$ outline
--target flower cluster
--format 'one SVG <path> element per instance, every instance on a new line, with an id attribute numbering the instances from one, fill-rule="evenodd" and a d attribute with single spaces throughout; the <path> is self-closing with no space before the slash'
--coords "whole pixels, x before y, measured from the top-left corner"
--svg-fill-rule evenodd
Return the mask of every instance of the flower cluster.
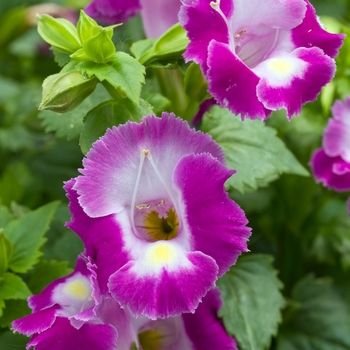
<path id="1" fill-rule="evenodd" d="M 162 118 L 147 116 L 139 124 L 132 122 L 111 129 L 95 143 L 83 162 L 82 175 L 72 179 L 65 184 L 72 217 L 67 226 L 77 233 L 85 244 L 85 250 L 73 274 L 52 283 L 40 294 L 30 298 L 29 304 L 34 313 L 12 323 L 15 331 L 33 336 L 27 347 L 34 346 L 36 350 L 47 349 L 68 349 L 67 344 L 76 344 L 74 349 L 86 349 L 87 344 L 94 344 L 94 349 L 131 349 L 134 343 L 144 349 L 212 349 L 215 343 L 221 349 L 237 349 L 234 340 L 227 336 L 217 314 L 220 304 L 219 292 L 214 289 L 216 280 L 232 266 L 241 252 L 246 251 L 250 232 L 244 212 L 226 194 L 224 183 L 235 171 L 226 168 L 223 152 L 210 136 L 191 129 L 187 123 L 171 114 L 163 113 Z M 56 347 L 48 346 L 54 342 Z"/>
<path id="2" fill-rule="evenodd" d="M 338 54 L 338 49 L 342 45 L 343 35 L 330 34 L 323 29 L 316 16 L 314 9 L 308 0 L 269 0 L 265 1 L 251 0 L 248 5 L 246 0 L 200 0 L 196 1 L 182 0 L 182 6 L 179 17 L 180 22 L 187 31 L 190 42 L 185 53 L 186 60 L 192 60 L 199 64 L 209 84 L 209 91 L 220 105 L 226 107 L 235 114 L 241 114 L 241 118 L 266 119 L 274 110 L 286 108 L 288 118 L 301 112 L 302 104 L 315 100 L 322 87 L 332 79 L 335 71 L 334 57 Z"/>
<path id="3" fill-rule="evenodd" d="M 333 118 L 330 119 L 324 133 L 322 147 L 316 150 L 312 156 L 310 164 L 317 182 L 321 183 L 328 188 L 333 189 L 339 192 L 350 191 L 350 97 L 348 97 L 343 101 L 339 100 L 334 103 L 332 110 Z"/>

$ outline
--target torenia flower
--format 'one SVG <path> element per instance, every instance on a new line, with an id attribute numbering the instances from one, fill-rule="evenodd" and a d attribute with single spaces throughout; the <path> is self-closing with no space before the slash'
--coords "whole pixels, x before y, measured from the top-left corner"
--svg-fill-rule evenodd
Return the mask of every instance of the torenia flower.
<path id="1" fill-rule="evenodd" d="M 163 319 L 159 319 L 154 321 L 141 317 L 136 320 L 136 328 L 140 344 L 143 350 L 159 349 L 166 350 L 211 350 L 215 349 L 226 350 L 236 350 L 237 346 L 234 339 L 230 338 L 227 334 L 221 321 L 217 315 L 218 311 L 221 306 L 221 301 L 218 289 L 213 289 L 206 295 L 194 314 L 184 314 L 180 316 Z"/>
<path id="2" fill-rule="evenodd" d="M 334 189 L 337 191 L 350 191 L 350 97 L 348 97 L 343 101 L 337 100 L 332 108 L 333 118 L 330 119 L 324 133 L 323 140 L 323 147 L 315 151 L 311 160 L 311 166 L 317 182 L 321 182 L 324 186 Z"/>
<path id="3" fill-rule="evenodd" d="M 162 118 L 147 115 L 140 124 L 130 122 L 108 131 L 102 138 L 95 142 L 83 162 L 84 168 L 80 170 L 83 175 L 69 181 L 65 187 L 69 197 L 72 219 L 68 226 L 80 236 L 85 244 L 88 254 L 95 260 L 100 272 L 101 285 L 108 285 L 110 293 L 123 308 L 128 307 L 134 316 L 143 315 L 153 319 L 179 315 L 184 312 L 194 312 L 202 298 L 215 283 L 218 277 L 222 276 L 236 260 L 242 251 L 247 251 L 246 242 L 251 233 L 244 213 L 235 202 L 229 199 L 223 184 L 235 171 L 226 169 L 223 152 L 210 136 L 189 128 L 188 123 L 164 112 Z"/>
<path id="4" fill-rule="evenodd" d="M 181 23 L 188 32 L 190 43 L 184 55 L 186 60 L 193 60 L 200 65 L 208 81 L 209 91 L 219 104 L 242 117 L 266 119 L 274 111 L 285 107 L 289 120 L 293 114 L 300 114 L 302 104 L 315 100 L 322 87 L 332 79 L 335 71 L 335 63 L 333 59 L 338 53 L 338 49 L 342 45 L 343 35 L 330 34 L 323 29 L 317 19 L 314 9 L 308 0 L 219 0 L 215 2 L 208 0 L 182 0 L 182 6 L 179 17 Z"/>
<path id="5" fill-rule="evenodd" d="M 88 15 L 96 20 L 109 24 L 113 24 L 123 22 L 127 20 L 141 11 L 141 15 L 145 33 L 148 38 L 157 38 L 173 25 L 178 22 L 178 14 L 181 4 L 180 0 L 107 0 L 93 0 L 85 9 L 85 11 Z"/>
<path id="6" fill-rule="evenodd" d="M 29 298 L 28 303 L 34 313 L 17 320 L 12 323 L 13 330 L 32 337 L 27 345 L 27 349 L 33 347 L 37 350 L 64 350 L 71 349 L 80 350 L 84 349 L 107 350 L 114 350 L 118 344 L 118 349 L 130 349 L 132 343 L 137 339 L 134 333 L 133 326 L 128 316 L 111 297 L 101 295 L 98 287 L 96 275 L 96 266 L 90 262 L 86 263 L 83 258 L 78 258 L 76 269 L 71 275 L 54 281 L 39 294 Z M 118 339 L 118 332 L 124 336 Z"/>

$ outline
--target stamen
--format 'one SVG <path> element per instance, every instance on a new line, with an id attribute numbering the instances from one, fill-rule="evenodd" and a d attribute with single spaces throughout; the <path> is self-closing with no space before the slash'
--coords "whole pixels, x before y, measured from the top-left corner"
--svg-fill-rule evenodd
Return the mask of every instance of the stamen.
<path id="1" fill-rule="evenodd" d="M 137 176 L 133 193 L 132 197 L 131 206 L 131 225 L 134 232 L 135 233 L 137 233 L 136 226 L 135 228 L 134 211 L 136 198 L 137 192 L 139 186 L 141 175 L 145 157 L 148 156 L 149 152 L 149 150 L 143 149 L 142 150 L 140 154 L 140 161 Z"/>
<path id="2" fill-rule="evenodd" d="M 156 206 L 159 206 L 157 207 L 164 205 L 166 200 L 164 199 L 162 199 L 159 203 L 158 202 Z"/>
<path id="3" fill-rule="evenodd" d="M 242 30 L 235 34 L 235 38 L 239 39 L 241 36 L 242 35 L 247 32 L 247 29 L 246 28 Z"/>
<path id="4" fill-rule="evenodd" d="M 135 205 L 135 208 L 139 210 L 149 209 L 151 206 L 151 204 L 141 204 L 139 205 Z"/>

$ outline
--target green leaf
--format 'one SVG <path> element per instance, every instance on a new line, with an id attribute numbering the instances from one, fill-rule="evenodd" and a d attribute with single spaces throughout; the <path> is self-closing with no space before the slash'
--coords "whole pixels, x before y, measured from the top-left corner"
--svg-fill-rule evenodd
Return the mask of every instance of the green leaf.
<path id="1" fill-rule="evenodd" d="M 90 62 L 82 62 L 77 65 L 76 69 L 90 77 L 94 76 L 102 82 L 106 81 L 123 97 L 127 97 L 134 103 L 138 104 L 140 99 L 141 87 L 145 80 L 144 76 L 145 72 L 145 67 L 132 57 L 124 52 L 117 52 L 112 60 L 111 60 L 106 64 Z"/>
<path id="2" fill-rule="evenodd" d="M 350 313 L 349 306 L 336 289 L 330 279 L 317 279 L 311 275 L 308 275 L 299 282 L 292 291 L 292 299 L 300 304 L 299 311 L 295 317 L 284 325 L 281 330 L 277 340 L 277 350 L 348 350 L 350 347 Z"/>
<path id="3" fill-rule="evenodd" d="M 53 260 L 47 261 L 42 259 L 34 268 L 29 274 L 28 286 L 34 294 L 40 293 L 48 284 L 57 279 L 66 276 L 72 272 L 72 269 L 68 267 L 68 263 L 65 261 L 59 261 Z"/>
<path id="4" fill-rule="evenodd" d="M 81 48 L 81 44 L 78 35 L 77 30 L 73 24 L 69 21 L 63 18 L 54 18 L 45 14 L 37 15 L 38 25 L 38 31 L 41 37 L 48 43 L 57 49 L 67 53 L 72 53 L 76 51 Z"/>
<path id="5" fill-rule="evenodd" d="M 5 227 L 10 221 L 14 219 L 14 217 L 11 213 L 7 207 L 0 205 L 0 229 Z"/>
<path id="6" fill-rule="evenodd" d="M 199 65 L 192 63 L 188 68 L 186 72 L 184 80 L 185 86 L 185 91 L 188 96 L 197 101 L 201 103 L 201 102 L 210 97 L 210 96 L 207 92 L 208 85 L 206 80 L 203 75 Z"/>
<path id="7" fill-rule="evenodd" d="M 57 64 L 61 67 L 65 66 L 69 61 L 70 63 L 70 57 L 68 53 L 64 52 L 61 51 L 53 47 L 50 48 L 54 55 L 54 59 Z"/>
<path id="8" fill-rule="evenodd" d="M 2 277 L 0 284 L 0 298 L 4 300 L 14 299 L 18 300 L 19 299 L 26 300 L 32 293 L 22 279 L 18 276 L 10 272 L 6 272 Z"/>
<path id="9" fill-rule="evenodd" d="M 31 309 L 29 308 L 26 300 L 6 300 L 5 310 L 4 308 L 3 313 L 3 314 L 0 318 L 0 327 L 4 328 L 11 327 L 11 324 L 13 320 L 18 319 L 30 314 L 31 313 Z M 19 349 L 23 350 L 25 348 L 23 347 Z M 3 347 L 1 347 L 0 346 L 1 350 L 3 350 Z M 1 336 L 0 338 L 0 345 L 1 343 Z M 27 340 L 28 342 L 28 337 Z"/>
<path id="10" fill-rule="evenodd" d="M 4 229 L 0 228 L 0 278 L 1 280 L 3 273 L 7 272 L 8 266 L 8 262 L 10 259 L 12 255 L 13 251 L 13 247 L 11 243 L 3 234 L 3 230 Z"/>
<path id="11" fill-rule="evenodd" d="M 117 126 L 126 122 L 129 120 L 139 122 L 142 118 L 142 117 L 153 113 L 152 107 L 145 101 L 141 100 L 138 106 L 134 104 L 129 100 L 125 99 L 118 101 L 113 100 L 104 102 L 96 107 L 87 114 L 85 123 L 85 127 L 80 138 L 80 145 L 83 153 L 86 154 L 91 147 L 92 143 L 96 141 L 100 137 L 104 135 L 107 129 L 113 126 Z"/>
<path id="12" fill-rule="evenodd" d="M 1 350 L 24 350 L 28 341 L 28 337 L 25 336 L 20 334 L 14 334 L 12 331 L 8 330 L 0 333 L 0 346 Z"/>
<path id="13" fill-rule="evenodd" d="M 280 291 L 282 284 L 276 276 L 277 272 L 272 265 L 273 257 L 266 255 L 255 254 L 240 257 L 235 265 L 218 282 L 222 294 L 223 302 L 223 306 L 219 314 L 223 319 L 225 325 L 228 332 L 235 337 L 239 345 L 239 350 L 262 350 L 268 347 L 271 340 L 271 336 L 276 334 L 278 324 L 281 320 L 281 309 L 285 303 Z"/>
<path id="14" fill-rule="evenodd" d="M 237 190 L 243 193 L 255 190 L 261 186 L 267 186 L 269 182 L 273 181 L 283 173 L 295 174 L 304 176 L 308 176 L 308 172 L 297 160 L 284 144 L 276 135 L 276 131 L 259 120 L 249 120 L 241 121 L 238 117 L 231 114 L 228 110 L 214 106 L 209 113 L 205 113 L 201 130 L 212 135 L 214 139 L 223 149 L 225 153 L 228 167 L 237 170 L 237 173 L 232 176 L 227 182 L 228 186 Z"/>
<path id="15" fill-rule="evenodd" d="M 33 265 L 37 263 L 38 259 L 43 253 L 39 250 L 46 240 L 44 237 L 45 232 L 47 231 L 52 218 L 58 206 L 59 202 L 52 202 L 33 211 L 16 220 L 9 223 L 4 229 L 4 234 L 12 244 L 14 248 L 12 256 L 9 262 L 9 267 L 13 272 L 24 273 L 30 269 Z"/>
<path id="16" fill-rule="evenodd" d="M 50 111 L 43 111 L 39 113 L 39 118 L 44 119 L 42 123 L 45 128 L 46 133 L 52 131 L 56 132 L 56 136 L 60 138 L 65 138 L 69 140 L 73 139 L 79 136 L 84 127 L 83 120 L 89 110 L 90 110 L 100 103 L 105 100 L 110 99 L 110 95 L 106 91 L 99 83 L 94 92 L 88 97 L 74 110 L 70 112 L 61 115 L 57 115 L 57 113 Z"/>

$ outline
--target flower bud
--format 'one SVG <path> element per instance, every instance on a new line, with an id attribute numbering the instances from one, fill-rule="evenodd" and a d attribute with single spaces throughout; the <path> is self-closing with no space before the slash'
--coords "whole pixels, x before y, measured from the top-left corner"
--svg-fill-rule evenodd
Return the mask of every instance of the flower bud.
<path id="1" fill-rule="evenodd" d="M 96 78 L 86 78 L 77 71 L 73 70 L 67 72 L 55 74 L 50 76 L 44 80 L 42 101 L 39 107 L 40 110 L 51 110 L 60 113 L 67 113 L 75 108 L 87 97 L 94 91 L 98 81 Z"/>

